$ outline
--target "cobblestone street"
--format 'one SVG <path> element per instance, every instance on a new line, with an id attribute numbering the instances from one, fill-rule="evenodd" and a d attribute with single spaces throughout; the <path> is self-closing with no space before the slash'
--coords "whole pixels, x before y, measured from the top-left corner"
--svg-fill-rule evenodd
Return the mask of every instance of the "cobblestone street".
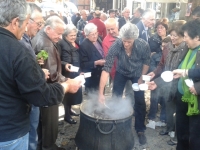
<path id="1" fill-rule="evenodd" d="M 154 129 L 147 128 L 145 133 L 147 138 L 147 144 L 142 146 L 142 145 L 139 144 L 137 135 L 136 134 L 134 128 L 134 115 L 133 117 L 133 128 L 135 144 L 133 150 L 175 150 L 175 147 L 177 146 L 171 146 L 167 144 L 167 141 L 170 140 L 170 136 L 166 135 L 163 136 L 159 135 L 159 131 L 163 129 L 165 127 L 156 127 L 155 131 Z M 57 141 L 57 144 L 67 150 L 76 150 L 76 147 L 74 139 L 79 126 L 79 117 L 73 117 L 77 122 L 77 124 L 73 125 L 71 125 L 63 121 L 64 111 L 64 109 L 62 105 L 59 108 L 59 116 L 60 114 L 59 123 L 59 133 Z M 146 97 L 147 111 L 149 107 L 149 97 L 147 93 L 144 94 L 147 94 Z M 72 107 L 74 108 L 73 109 L 77 111 L 75 112 L 79 112 L 79 105 L 77 105 Z M 112 94 L 108 93 L 107 94 L 108 97 Z M 84 96 L 84 100 L 88 99 L 86 98 L 88 97 Z"/>

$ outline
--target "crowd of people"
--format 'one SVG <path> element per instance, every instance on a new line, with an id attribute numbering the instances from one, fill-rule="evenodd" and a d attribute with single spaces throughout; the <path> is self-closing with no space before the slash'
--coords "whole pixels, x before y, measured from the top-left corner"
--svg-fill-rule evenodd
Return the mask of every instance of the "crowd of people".
<path id="1" fill-rule="evenodd" d="M 156 14 L 154 10 L 137 8 L 134 12 L 133 18 L 130 18 L 130 10 L 125 7 L 120 16 L 114 9 L 109 10 L 109 15 L 97 10 L 88 14 L 88 10 L 82 10 L 70 19 L 51 11 L 50 15 L 44 18 L 40 7 L 33 3 L 28 3 L 24 0 L 0 0 L 0 74 L 0 149 L 5 150 L 60 150 L 64 149 L 56 145 L 56 141 L 58 133 L 58 108 L 60 103 L 63 103 L 65 110 L 64 121 L 70 124 L 74 124 L 78 123 L 71 117 L 80 115 L 72 109 L 72 105 L 81 104 L 83 97 L 82 84 L 85 79 L 85 94 L 97 92 L 99 96 L 98 102 L 105 103 L 105 87 L 109 79 L 113 83 L 112 96 L 122 97 L 124 89 L 128 98 L 134 101 L 135 130 L 138 136 L 139 142 L 143 146 L 147 141 L 145 134 L 146 127 L 157 126 L 167 126 L 158 133 L 161 135 L 170 135 L 174 134 L 168 143 L 170 145 L 177 145 L 177 150 L 198 150 L 200 146 L 200 132 L 198 128 L 200 125 L 200 63 L 198 59 L 200 54 L 200 6 L 196 7 L 192 12 L 193 18 L 191 21 L 179 20 L 169 23 L 167 18 L 156 19 Z M 143 75 L 150 75 L 151 81 L 146 83 L 151 91 L 150 108 L 148 115 L 146 112 L 146 105 L 144 95 L 144 91 L 133 91 L 131 87 L 133 83 L 143 84 Z M 168 83 L 164 82 L 160 75 L 165 71 L 172 71 L 174 76 L 174 80 Z M 156 115 L 159 103 L 161 107 L 160 121 L 156 121 Z M 46 59 L 37 57 L 44 50 L 48 55 Z M 193 83 L 189 88 L 185 82 L 186 79 L 192 79 Z M 91 77 L 84 79 L 84 74 L 91 71 Z M 148 119 L 147 126 L 145 123 L 146 114 Z M 72 70 L 75 67 L 79 69 L 76 71 Z"/>

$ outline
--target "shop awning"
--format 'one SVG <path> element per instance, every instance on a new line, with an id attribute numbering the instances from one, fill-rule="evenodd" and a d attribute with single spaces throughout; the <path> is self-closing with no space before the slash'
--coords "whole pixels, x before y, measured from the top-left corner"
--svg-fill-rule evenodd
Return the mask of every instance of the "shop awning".
<path id="1" fill-rule="evenodd" d="M 164 3 L 180 3 L 178 2 L 183 3 L 188 3 L 188 0 L 146 0 L 146 2 L 151 2 Z"/>

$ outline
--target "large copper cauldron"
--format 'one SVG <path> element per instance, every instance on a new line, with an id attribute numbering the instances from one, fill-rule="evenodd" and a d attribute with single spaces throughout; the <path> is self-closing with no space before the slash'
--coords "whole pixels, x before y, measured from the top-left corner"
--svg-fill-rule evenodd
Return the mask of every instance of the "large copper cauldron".
<path id="1" fill-rule="evenodd" d="M 134 144 L 134 140 L 132 128 L 132 118 L 133 110 L 128 110 L 130 111 L 129 115 L 124 117 L 124 118 L 115 119 L 104 117 L 107 119 L 103 119 L 102 114 L 103 116 L 103 112 L 99 112 L 95 110 L 93 115 L 89 115 L 85 113 L 87 108 L 86 106 L 91 102 L 87 101 L 86 101 L 81 104 L 80 111 L 80 123 L 78 131 L 76 135 L 75 140 L 77 147 L 81 150 L 130 150 L 133 148 Z M 101 117 L 96 117 L 98 113 Z M 112 113 L 112 110 L 110 110 L 110 113 Z M 109 109 L 107 108 L 105 107 L 105 109 Z"/>

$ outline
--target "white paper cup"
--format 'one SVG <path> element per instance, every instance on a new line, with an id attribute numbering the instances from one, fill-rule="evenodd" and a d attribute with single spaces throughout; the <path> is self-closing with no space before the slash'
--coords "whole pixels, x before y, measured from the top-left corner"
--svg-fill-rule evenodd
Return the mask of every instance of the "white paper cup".
<path id="1" fill-rule="evenodd" d="M 84 77 L 86 78 L 91 77 L 91 72 L 86 72 L 88 73 L 84 73 Z"/>
<path id="2" fill-rule="evenodd" d="M 142 79 L 145 81 L 150 81 L 151 77 L 151 76 L 146 75 L 142 75 Z"/>
<path id="3" fill-rule="evenodd" d="M 185 79 L 185 82 L 188 87 L 192 87 L 194 84 L 192 80 L 190 79 Z"/>
<path id="4" fill-rule="evenodd" d="M 136 83 L 132 84 L 132 87 L 134 91 L 139 91 L 140 90 L 138 84 L 139 83 Z"/>
<path id="5" fill-rule="evenodd" d="M 72 66 L 71 64 L 70 70 L 73 72 L 78 72 L 79 68 L 80 67 Z"/>
<path id="6" fill-rule="evenodd" d="M 80 75 L 74 78 L 81 81 L 81 83 L 82 87 L 85 83 L 85 79 L 83 75 Z"/>
<path id="7" fill-rule="evenodd" d="M 148 90 L 148 85 L 144 83 L 139 85 L 139 89 L 142 91 Z"/>
<path id="8" fill-rule="evenodd" d="M 173 79 L 173 73 L 170 71 L 166 71 L 161 74 L 161 78 L 166 82 L 171 82 Z"/>

